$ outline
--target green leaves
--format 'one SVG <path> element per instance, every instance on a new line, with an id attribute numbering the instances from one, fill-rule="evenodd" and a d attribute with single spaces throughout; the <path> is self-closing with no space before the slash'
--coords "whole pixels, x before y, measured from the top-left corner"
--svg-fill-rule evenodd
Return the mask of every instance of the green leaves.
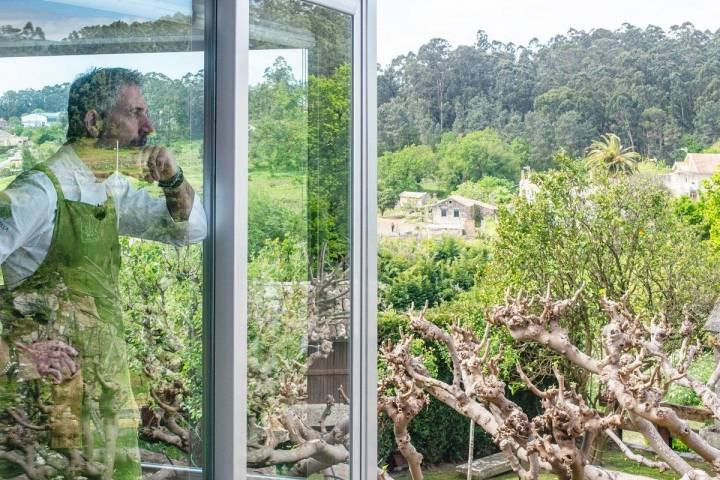
<path id="1" fill-rule="evenodd" d="M 623 147 L 621 140 L 616 134 L 609 133 L 602 136 L 600 140 L 593 141 L 588 151 L 586 159 L 589 164 L 595 168 L 602 168 L 613 174 L 629 174 L 635 171 L 637 167 L 637 163 L 640 159 L 640 155 L 631 147 Z"/>
<path id="2" fill-rule="evenodd" d="M 553 154 L 563 148 L 573 155 L 580 155 L 591 140 L 606 132 L 613 132 L 642 155 L 670 163 L 684 156 L 683 148 L 699 151 L 717 141 L 720 128 L 720 73 L 718 32 L 703 32 L 691 26 L 667 32 L 653 25 L 644 29 L 626 25 L 614 31 L 600 29 L 559 34 L 546 43 L 532 42 L 526 47 L 494 41 L 481 32 L 477 44 L 452 48 L 443 39 L 432 39 L 413 53 L 397 57 L 379 75 L 379 121 L 378 142 L 381 152 L 419 143 L 436 146 L 447 132 L 462 134 L 491 127 L 508 140 L 522 138 L 530 145 L 529 164 L 534 170 L 547 170 Z"/>
<path id="3" fill-rule="evenodd" d="M 487 262 L 489 253 L 487 247 L 478 242 L 469 242 L 451 237 L 444 237 L 440 239 L 421 242 L 402 240 L 383 242 L 380 247 L 379 258 L 379 280 L 381 284 L 380 298 L 382 304 L 400 311 L 405 311 L 413 305 L 420 309 L 427 301 L 431 307 L 443 301 L 449 301 L 476 285 L 480 275 Z"/>
<path id="4" fill-rule="evenodd" d="M 520 168 L 520 157 L 503 141 L 498 132 L 491 129 L 487 129 L 462 136 L 445 136 L 438 147 L 438 170 L 437 175 L 450 191 L 463 182 L 478 180 L 484 176 L 494 176 L 513 180 L 519 178 Z"/>
<path id="5" fill-rule="evenodd" d="M 478 180 L 465 182 L 459 185 L 452 193 L 454 195 L 459 195 L 481 201 L 497 205 L 502 205 L 510 203 L 516 196 L 516 184 L 510 180 L 489 176 L 485 176 Z"/>
<path id="6" fill-rule="evenodd" d="M 381 212 L 392 208 L 397 204 L 400 194 L 404 191 L 418 191 L 422 189 L 421 182 L 429 173 L 435 171 L 437 162 L 435 154 L 430 147 L 412 145 L 395 152 L 387 153 L 379 158 L 378 206 Z"/>
<path id="7" fill-rule="evenodd" d="M 500 214 L 493 254 L 486 279 L 495 284 L 494 290 L 499 296 L 507 289 L 541 294 L 549 284 L 555 297 L 570 297 L 575 290 L 584 285 L 581 301 L 565 320 L 575 344 L 590 354 L 597 353 L 599 330 L 607 321 L 599 307 L 599 301 L 603 294 L 616 299 L 628 292 L 632 311 L 650 316 L 663 313 L 672 324 L 680 324 L 686 311 L 698 325 L 703 321 L 719 292 L 718 264 L 703 240 L 701 230 L 678 217 L 675 204 L 668 193 L 639 176 L 612 176 L 595 171 L 592 176 L 584 172 L 580 161 L 563 169 L 533 176 L 533 181 L 541 188 L 532 202 L 519 199 Z M 540 361 L 543 357 L 535 353 L 529 361 Z M 583 378 L 576 378 L 577 382 L 582 386 Z"/>

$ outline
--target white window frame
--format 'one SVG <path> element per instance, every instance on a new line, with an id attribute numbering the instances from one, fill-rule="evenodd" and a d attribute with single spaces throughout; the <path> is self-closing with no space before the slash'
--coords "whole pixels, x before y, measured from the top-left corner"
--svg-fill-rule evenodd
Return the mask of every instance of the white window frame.
<path id="1" fill-rule="evenodd" d="M 214 168 L 210 169 L 213 192 L 211 202 L 213 236 L 212 245 L 207 246 L 211 276 L 211 289 L 207 308 L 212 319 L 209 323 L 206 362 L 206 426 L 209 433 L 205 450 L 207 454 L 205 479 L 247 479 L 247 372 L 247 353 L 248 151 L 248 92 L 249 4 L 248 0 L 215 0 L 206 10 L 207 52 L 206 76 L 214 103 L 208 107 L 208 121 L 212 124 L 208 152 L 214 160 Z M 376 360 L 377 353 L 376 304 L 377 293 L 376 268 L 377 237 L 376 228 L 376 0 L 310 0 L 314 3 L 353 15 L 353 86 L 352 259 L 352 297 L 353 301 L 351 343 L 351 479 L 374 479 L 377 469 Z"/>

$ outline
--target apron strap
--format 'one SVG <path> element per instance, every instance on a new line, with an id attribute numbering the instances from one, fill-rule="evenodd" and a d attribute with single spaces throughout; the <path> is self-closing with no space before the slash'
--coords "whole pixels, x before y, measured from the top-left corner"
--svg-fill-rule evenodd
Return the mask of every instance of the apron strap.
<path id="1" fill-rule="evenodd" d="M 65 197 L 62 188 L 59 181 L 55 175 L 49 167 L 45 164 L 41 163 L 36 165 L 29 171 L 32 172 L 34 171 L 42 173 L 48 177 L 55 188 L 58 202 L 58 207 L 63 201 L 64 203 Z"/>

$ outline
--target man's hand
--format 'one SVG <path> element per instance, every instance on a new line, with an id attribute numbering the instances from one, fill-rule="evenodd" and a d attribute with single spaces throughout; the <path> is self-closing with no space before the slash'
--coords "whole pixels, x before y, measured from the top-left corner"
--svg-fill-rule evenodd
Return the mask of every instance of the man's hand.
<path id="1" fill-rule="evenodd" d="M 145 169 L 145 180 L 149 182 L 160 181 L 167 181 L 173 177 L 177 172 L 177 167 L 175 161 L 168 150 L 164 147 L 160 146 L 150 146 L 142 149 L 142 153 L 143 165 Z"/>
<path id="2" fill-rule="evenodd" d="M 55 340 L 36 342 L 29 346 L 18 342 L 14 344 L 29 356 L 41 376 L 51 376 L 55 384 L 61 383 L 63 379 L 72 377 L 77 371 L 78 367 L 74 359 L 79 354 L 76 350 L 63 342 Z"/>

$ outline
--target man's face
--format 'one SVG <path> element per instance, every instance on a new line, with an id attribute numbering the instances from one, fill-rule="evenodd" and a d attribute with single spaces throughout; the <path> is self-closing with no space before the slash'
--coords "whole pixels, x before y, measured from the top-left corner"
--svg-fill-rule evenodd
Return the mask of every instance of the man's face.
<path id="1" fill-rule="evenodd" d="M 120 147 L 141 147 L 146 144 L 147 136 L 155 130 L 148 116 L 148 109 L 139 86 L 124 86 L 119 92 L 117 102 L 110 111 L 106 119 L 107 124 L 102 135 L 103 139 L 109 143 L 113 144 L 118 140 Z"/>

